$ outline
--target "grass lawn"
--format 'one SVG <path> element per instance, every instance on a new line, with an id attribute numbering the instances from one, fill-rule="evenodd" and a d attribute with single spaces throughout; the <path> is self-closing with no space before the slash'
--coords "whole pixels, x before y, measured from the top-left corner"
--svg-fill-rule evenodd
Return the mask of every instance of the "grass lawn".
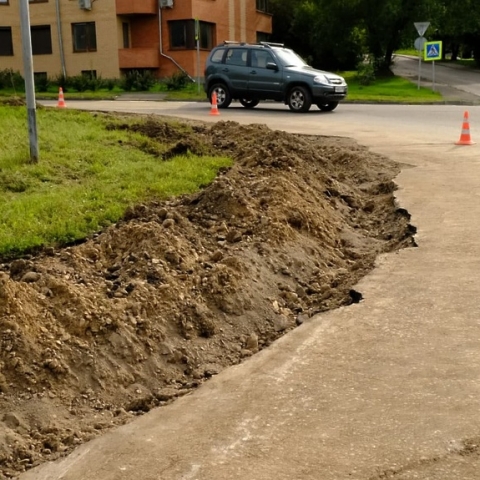
<path id="1" fill-rule="evenodd" d="M 168 147 L 127 129 L 109 128 L 119 120 L 118 116 L 87 113 L 73 110 L 37 109 L 37 117 L 40 151 L 40 162 L 30 165 L 26 108 L 1 105 L 12 96 L 12 92 L 0 92 L 0 128 L 9 134 L 0 137 L 0 250 L 2 256 L 15 255 L 43 245 L 64 244 L 81 239 L 119 220 L 128 206 L 142 201 L 193 192 L 212 181 L 219 168 L 232 164 L 229 158 L 181 156 L 168 161 L 162 161 L 162 153 Z M 349 86 L 348 102 L 431 103 L 441 101 L 441 95 L 426 88 L 417 89 L 417 85 L 399 77 L 378 78 L 368 86 L 361 85 L 355 72 L 342 72 Z M 156 88 L 166 99 L 195 101 L 206 100 L 205 92 L 194 83 L 179 91 Z M 117 96 L 121 92 L 113 91 L 66 93 L 66 99 L 83 98 L 97 99 Z M 50 98 L 57 98 L 59 93 L 50 91 Z"/>
<path id="2" fill-rule="evenodd" d="M 0 256 L 14 255 L 43 245 L 64 244 L 83 238 L 120 219 L 128 206 L 139 202 L 194 192 L 214 179 L 219 168 L 230 165 L 232 160 L 222 157 L 177 156 L 165 162 L 161 155 L 168 147 L 143 135 L 124 129 L 114 129 L 112 125 L 130 121 L 113 115 L 94 114 L 71 110 L 38 109 L 37 117 L 41 160 L 36 164 L 29 163 L 29 141 L 25 108 L 0 106 L 0 128 L 9 135 L 0 136 L 0 251 Z M 173 122 L 179 128 L 190 128 Z"/>
<path id="3" fill-rule="evenodd" d="M 417 103 L 433 103 L 442 101 L 442 95 L 427 88 L 421 87 L 419 90 L 417 85 L 407 80 L 400 77 L 393 76 L 378 78 L 367 86 L 362 85 L 356 77 L 356 72 L 344 72 L 340 74 L 346 79 L 349 89 L 347 101 L 358 102 L 399 103 L 404 103 L 408 104 Z"/>

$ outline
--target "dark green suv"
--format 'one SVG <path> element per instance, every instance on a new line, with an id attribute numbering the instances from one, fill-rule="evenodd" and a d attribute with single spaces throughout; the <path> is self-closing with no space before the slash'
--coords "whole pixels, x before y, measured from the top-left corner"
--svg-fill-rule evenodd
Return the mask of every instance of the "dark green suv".
<path id="1" fill-rule="evenodd" d="M 313 102 L 322 111 L 332 111 L 347 94 L 347 84 L 341 76 L 312 68 L 292 50 L 286 48 L 281 44 L 262 42 L 258 44 L 251 44 L 232 42 L 225 42 L 212 50 L 206 62 L 204 88 L 210 101 L 214 91 L 216 95 L 218 108 L 227 108 L 233 100 L 238 100 L 245 108 L 253 108 L 262 100 L 273 100 L 283 102 L 294 112 L 308 112 Z"/>

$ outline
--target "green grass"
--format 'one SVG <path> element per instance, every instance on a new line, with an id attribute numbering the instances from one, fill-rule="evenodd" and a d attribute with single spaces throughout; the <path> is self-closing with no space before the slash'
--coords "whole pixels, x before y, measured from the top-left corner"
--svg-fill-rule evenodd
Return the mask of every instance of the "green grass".
<path id="1" fill-rule="evenodd" d="M 402 55 L 418 56 L 419 54 L 419 53 L 416 49 L 412 48 L 413 49 L 402 49 L 395 51 L 395 54 Z"/>
<path id="2" fill-rule="evenodd" d="M 448 66 L 448 64 L 453 65 L 458 64 L 456 65 L 461 65 L 465 67 L 473 69 L 477 69 L 479 68 L 475 60 L 473 59 L 463 59 L 459 58 L 452 62 L 449 60 L 444 61 L 440 62 Z"/>
<path id="3" fill-rule="evenodd" d="M 128 206 L 140 202 L 194 192 L 214 179 L 219 168 L 230 165 L 232 161 L 227 158 L 189 155 L 176 157 L 168 161 L 161 160 L 160 154 L 168 148 L 143 135 L 124 129 L 106 128 L 119 120 L 114 116 L 94 114 L 70 110 L 41 109 L 37 111 L 37 125 L 41 158 L 37 164 L 29 163 L 29 143 L 25 108 L 0 106 L 0 128 L 9 135 L 0 136 L 0 256 L 15 255 L 43 245 L 64 244 L 81 239 L 119 220 Z"/>
<path id="4" fill-rule="evenodd" d="M 342 72 L 341 75 L 345 78 L 349 88 L 347 100 L 354 102 L 402 103 L 433 103 L 441 101 L 442 97 L 440 93 L 422 87 L 418 89 L 417 85 L 407 80 L 400 77 L 392 76 L 378 78 L 367 86 L 361 84 L 357 78 L 357 72 Z"/>

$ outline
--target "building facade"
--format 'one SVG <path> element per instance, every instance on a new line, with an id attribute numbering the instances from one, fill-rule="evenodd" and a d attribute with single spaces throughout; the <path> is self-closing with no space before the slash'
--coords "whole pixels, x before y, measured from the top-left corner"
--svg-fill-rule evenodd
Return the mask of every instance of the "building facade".
<path id="1" fill-rule="evenodd" d="M 272 20 L 268 10 L 268 0 L 29 0 L 34 73 L 50 77 L 86 74 L 108 78 L 117 78 L 130 70 L 150 70 L 158 77 L 167 77 L 182 71 L 193 77 L 202 76 L 206 58 L 212 47 L 225 40 L 252 42 L 267 40 L 272 28 Z M 15 0 L 0 0 L 0 70 L 7 69 L 23 72 L 23 65 L 19 1 Z"/>

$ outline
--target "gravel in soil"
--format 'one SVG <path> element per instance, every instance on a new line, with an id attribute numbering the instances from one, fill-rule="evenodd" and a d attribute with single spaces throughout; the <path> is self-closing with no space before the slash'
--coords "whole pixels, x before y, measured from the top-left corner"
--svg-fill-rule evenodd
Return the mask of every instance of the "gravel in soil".
<path id="1" fill-rule="evenodd" d="M 347 139 L 287 134 L 261 125 L 242 126 L 233 122 L 173 124 L 163 119 L 136 119 L 133 125 L 112 123 L 112 128 L 130 128 L 141 132 L 159 145 L 159 162 L 181 153 L 231 155 L 234 165 L 220 172 L 214 182 L 194 195 L 130 207 L 121 221 L 77 245 L 59 249 L 47 248 L 40 252 L 0 264 L 0 478 L 10 478 L 29 468 L 64 455 L 85 442 L 152 409 L 170 403 L 229 366 L 240 363 L 315 314 L 361 300 L 361 293 L 353 289 L 358 280 L 373 268 L 377 254 L 415 245 L 408 213 L 394 204 L 395 179 L 400 166 Z"/>

